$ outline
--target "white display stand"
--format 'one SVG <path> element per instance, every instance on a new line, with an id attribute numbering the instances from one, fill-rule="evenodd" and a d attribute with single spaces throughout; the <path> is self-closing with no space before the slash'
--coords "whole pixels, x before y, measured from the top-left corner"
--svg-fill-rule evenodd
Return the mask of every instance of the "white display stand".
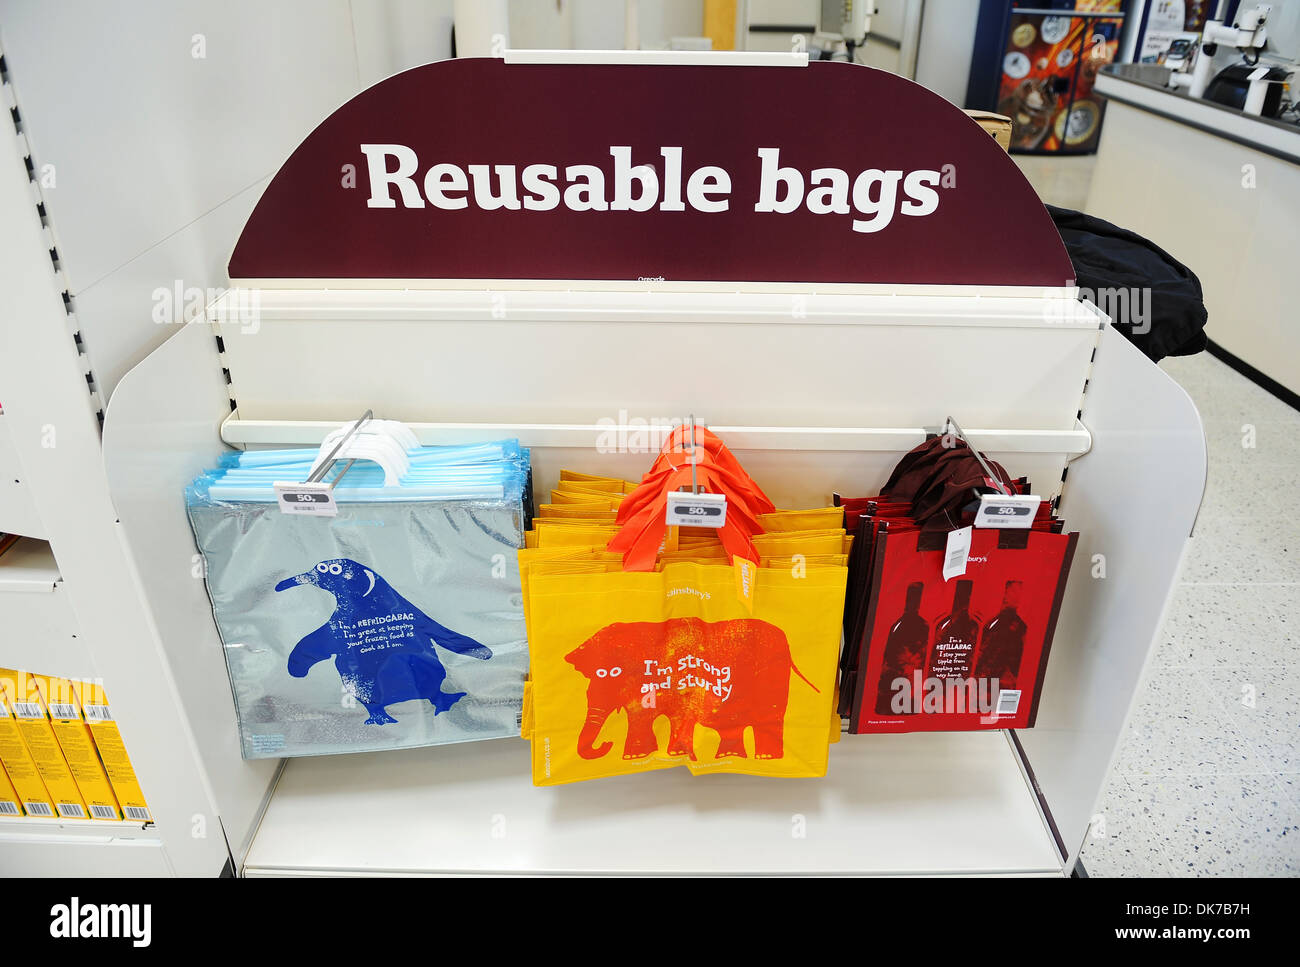
<path id="1" fill-rule="evenodd" d="M 1022 271 L 1023 258 L 1002 274 L 992 242 L 941 230 L 924 251 L 878 249 L 891 270 L 929 275 L 927 284 L 896 285 L 867 271 L 849 282 L 652 282 L 555 278 L 387 280 L 360 272 L 320 280 L 261 273 L 256 320 L 239 319 L 237 292 L 209 307 L 209 319 L 185 326 L 120 380 L 105 414 L 102 468 L 37 450 L 30 435 L 45 417 L 27 401 L 60 402 L 62 426 L 75 424 L 71 403 L 43 390 L 41 375 L 0 359 L 0 372 L 25 406 L 1 417 L 25 433 L 21 457 L 78 624 L 99 634 L 74 664 L 104 676 L 158 823 L 144 829 L 0 824 L 0 862 L 21 871 L 60 862 L 91 871 L 214 873 L 226 847 L 245 875 L 583 873 L 1068 874 L 1075 866 L 1173 585 L 1204 485 L 1205 455 L 1198 417 L 1188 397 L 1055 275 L 1063 249 Z M 951 414 L 978 447 L 1061 502 L 1067 525 L 1083 535 L 1060 614 L 1036 730 L 842 737 L 822 781 L 686 776 L 680 769 L 555 788 L 532 787 L 523 742 L 504 740 L 378 754 L 244 762 L 222 653 L 184 508 L 183 488 L 228 446 L 309 445 L 365 409 L 410 423 L 425 444 L 515 436 L 532 449 L 537 492 L 548 490 L 561 467 L 639 477 L 653 456 L 598 448 L 619 418 L 678 420 L 692 414 L 718 431 L 778 506 L 825 506 L 832 492 L 874 493 L 899 457 Z M 970 153 L 948 213 L 988 206 L 1041 228 L 1045 214 L 1011 161 L 953 107 L 931 103 L 942 123 L 921 138 Z M 66 323 L 58 286 L 40 274 L 40 226 L 30 205 L 9 256 L 18 261 L 25 353 L 44 348 Z M 780 242 L 807 279 L 859 238 L 841 224 L 825 247 Z M 262 205 L 295 189 L 295 154 L 271 183 L 249 224 L 279 225 L 283 212 Z M 860 98 L 856 75 L 825 74 L 839 98 L 907 113 L 893 98 Z M 923 151 L 882 124 L 870 151 Z M 464 71 L 538 71 L 554 85 L 565 67 L 485 64 Z M 976 263 L 1001 275 L 987 284 L 944 285 Z M 267 265 L 279 242 L 245 250 L 242 264 Z M 873 81 L 905 100 L 926 100 L 888 75 Z M 324 133 L 362 112 L 352 101 L 317 130 Z M 360 96 L 378 99 L 391 83 L 419 96 L 408 73 Z M 17 169 L 0 200 L 22 212 Z M 744 267 L 745 236 L 719 254 Z M 789 221 L 815 244 L 823 223 Z M 460 235 L 429 236 L 454 258 Z M 1041 236 L 1001 239 L 1035 252 Z M 559 226 L 568 246 L 584 243 L 572 224 Z M 787 90 L 753 67 L 749 79 Z"/>
<path id="2" fill-rule="evenodd" d="M 24 163 L 25 139 L 10 139 L 0 147 L 0 314 L 0 450 L 0 529 L 27 536 L 0 559 L 0 667 L 103 683 L 155 823 L 23 818 L 0 819 L 0 876 L 218 874 L 229 856 L 205 771 L 167 661 L 162 657 L 143 588 L 126 548 L 105 475 L 96 410 L 66 304 L 66 281 L 52 260 L 50 235 L 36 207 L 40 197 Z M 188 570 L 191 552 L 185 550 L 179 563 Z"/>
<path id="3" fill-rule="evenodd" d="M 504 740 L 398 753 L 291 762 L 281 778 L 244 867 L 247 876 L 344 873 L 397 875 L 430 872 L 461 874 L 905 874 L 1058 875 L 1061 858 L 1003 732 L 846 736 L 832 750 L 828 777 L 818 780 L 721 775 L 702 781 L 681 769 L 550 788 L 530 785 L 530 751 L 522 741 Z M 356 822 L 354 818 L 379 814 L 384 822 Z"/>
<path id="4" fill-rule="evenodd" d="M 610 872 L 960 873 L 1060 874 L 1073 869 L 1167 600 L 1204 485 L 1204 452 L 1198 417 L 1183 391 L 1084 304 L 1074 302 L 1068 321 L 1044 321 L 1035 297 L 999 303 L 1001 316 L 963 320 L 981 296 L 953 297 L 944 314 L 931 295 L 896 294 L 890 319 L 873 318 L 873 295 L 810 298 L 804 318 L 752 319 L 757 308 L 789 297 L 748 293 L 750 322 L 738 323 L 707 298 L 642 292 L 637 320 L 610 310 L 609 297 L 519 292 L 518 314 L 485 321 L 470 292 L 350 292 L 264 292 L 269 310 L 256 333 L 221 325 L 223 355 L 207 325 L 190 325 L 127 376 L 110 405 L 105 441 L 108 470 L 119 512 L 172 661 L 186 671 L 178 686 L 199 722 L 225 825 L 247 873 Z M 1071 460 L 1063 502 L 1067 523 L 1084 534 L 1053 646 L 1039 726 L 1011 741 L 1005 733 L 846 737 L 833 749 L 827 779 L 778 781 L 658 773 L 560 788 L 532 788 L 524 744 L 508 740 L 383 754 L 298 759 L 267 789 L 267 762 L 240 762 L 220 645 L 203 587 L 173 565 L 192 544 L 180 494 L 187 480 L 212 462 L 223 441 L 312 444 L 368 397 L 381 414 L 410 420 L 428 444 L 515 434 L 532 448 L 539 491 L 550 487 L 560 466 L 634 475 L 651 455 L 595 452 L 599 420 L 625 398 L 650 412 L 743 415 L 735 395 L 748 385 L 778 385 L 784 378 L 799 425 L 718 428 L 779 505 L 823 505 L 833 490 L 873 493 L 898 458 L 949 411 L 994 427 L 968 433 L 1008 467 L 1052 484 Z M 644 358 L 688 309 L 693 334 L 707 344 L 717 326 L 729 342 L 757 346 L 730 380 L 681 368 L 676 386 L 655 366 L 627 367 L 615 387 L 589 387 L 566 373 L 605 358 Z M 934 345 L 937 325 L 944 329 L 943 350 L 925 354 L 926 389 L 883 348 Z M 456 367 L 444 366 L 448 343 L 461 338 L 514 347 L 513 354 L 459 353 Z M 530 343 L 562 339 L 573 353 L 538 372 Z M 995 333 L 1000 352 L 977 382 L 971 378 L 971 356 Z M 853 413 L 889 415 L 895 426 L 849 424 Z M 816 368 L 789 365 L 812 345 L 825 349 Z M 930 835 L 940 818 L 971 833 L 940 839 Z M 809 841 L 791 840 L 792 817 L 806 818 Z M 649 825 L 668 834 L 653 852 L 643 846 Z M 1107 577 L 1091 578 L 1093 552 L 1107 555 Z M 386 379 L 382 359 L 410 370 Z M 312 352 L 301 354 L 299 336 L 310 330 Z M 375 320 L 379 303 L 398 324 Z M 340 370 L 355 375 L 329 393 Z M 529 422 L 505 422 L 507 413 L 526 413 Z M 466 396 L 489 380 L 492 393 Z"/>

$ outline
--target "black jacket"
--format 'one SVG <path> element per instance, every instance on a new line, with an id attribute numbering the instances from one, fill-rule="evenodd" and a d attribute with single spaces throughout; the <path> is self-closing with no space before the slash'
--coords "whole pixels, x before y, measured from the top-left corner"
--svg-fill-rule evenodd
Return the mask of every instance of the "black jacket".
<path id="1" fill-rule="evenodd" d="M 1194 273 L 1148 239 L 1081 212 L 1046 206 L 1063 240 L 1077 276 L 1077 284 L 1094 303 L 1112 315 L 1112 324 L 1154 362 L 1166 357 L 1191 355 L 1204 350 L 1208 341 L 1204 331 L 1207 318 L 1200 281 Z M 1131 310 L 1127 313 L 1114 311 L 1127 305 Z M 1117 298 L 1114 294 L 1122 290 L 1127 295 Z"/>

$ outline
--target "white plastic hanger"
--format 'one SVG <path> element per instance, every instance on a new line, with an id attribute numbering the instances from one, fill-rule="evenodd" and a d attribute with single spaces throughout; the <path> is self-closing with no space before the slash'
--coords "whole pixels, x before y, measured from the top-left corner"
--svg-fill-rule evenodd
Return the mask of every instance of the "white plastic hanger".
<path id="1" fill-rule="evenodd" d="M 418 447 L 418 442 L 410 429 L 395 421 L 374 421 L 368 412 L 359 420 L 341 427 L 326 436 L 313 463 L 309 481 L 320 480 L 336 461 L 365 459 L 373 461 L 383 469 L 385 477 L 385 487 L 400 487 L 403 479 L 411 469 L 405 439 L 409 438 Z M 335 479 L 335 484 L 343 476 L 341 472 Z"/>

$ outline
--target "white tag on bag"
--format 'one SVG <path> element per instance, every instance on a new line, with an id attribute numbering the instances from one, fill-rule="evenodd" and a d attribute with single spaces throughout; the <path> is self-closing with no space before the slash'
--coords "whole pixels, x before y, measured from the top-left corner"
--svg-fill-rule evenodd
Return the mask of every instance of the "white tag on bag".
<path id="1" fill-rule="evenodd" d="M 948 533 L 943 572 L 945 582 L 955 577 L 965 574 L 972 540 L 972 528 L 967 526 Z"/>

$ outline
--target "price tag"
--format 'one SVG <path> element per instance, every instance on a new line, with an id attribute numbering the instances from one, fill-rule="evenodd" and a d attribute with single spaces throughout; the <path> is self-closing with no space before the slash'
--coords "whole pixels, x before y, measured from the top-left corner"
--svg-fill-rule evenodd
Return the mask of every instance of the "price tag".
<path id="1" fill-rule="evenodd" d="M 1041 497 L 1028 495 L 983 494 L 974 521 L 974 527 L 1006 529 L 1027 529 L 1032 527 L 1041 501 Z"/>
<path id="2" fill-rule="evenodd" d="M 328 484 L 320 483 L 275 483 L 274 488 L 278 506 L 283 514 L 302 514 L 326 517 L 338 516 L 338 509 L 333 493 Z"/>
<path id="3" fill-rule="evenodd" d="M 724 494 L 675 492 L 667 495 L 666 522 L 668 526 L 679 526 L 721 528 L 725 525 L 726 511 L 726 498 Z"/>
<path id="4" fill-rule="evenodd" d="M 972 528 L 968 526 L 948 532 L 943 571 L 944 582 L 966 573 L 972 538 Z"/>

